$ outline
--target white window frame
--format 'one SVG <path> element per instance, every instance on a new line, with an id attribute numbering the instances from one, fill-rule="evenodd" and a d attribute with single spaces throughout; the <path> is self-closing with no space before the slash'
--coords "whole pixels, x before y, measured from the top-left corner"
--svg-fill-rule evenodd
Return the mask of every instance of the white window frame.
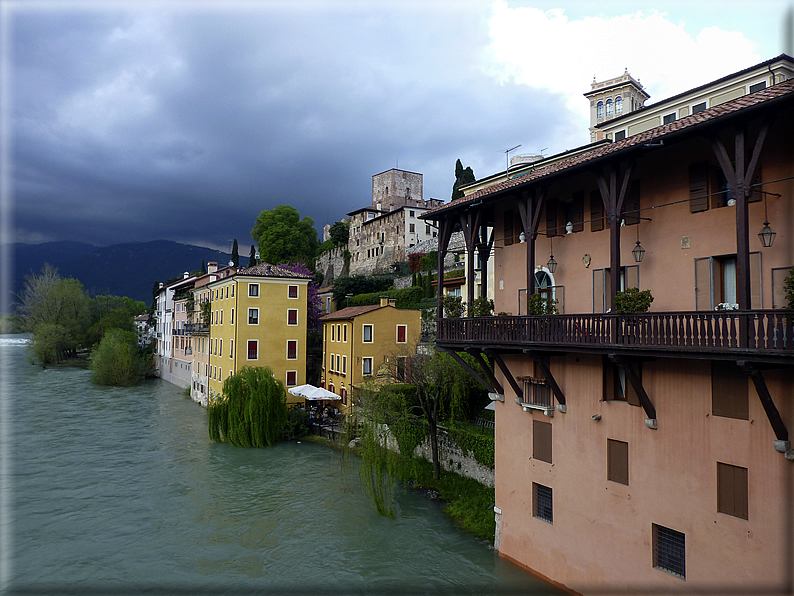
<path id="1" fill-rule="evenodd" d="M 298 358 L 298 340 L 287 340 L 286 349 L 286 359 L 289 360 L 297 360 Z M 289 353 L 290 352 L 289 347 L 290 342 L 295 342 L 295 354 L 294 358 L 290 358 Z"/>
<path id="2" fill-rule="evenodd" d="M 248 286 L 248 296 L 251 297 L 258 297 L 260 296 L 259 287 L 260 283 L 249 283 Z"/>
<path id="3" fill-rule="evenodd" d="M 288 388 L 289 387 L 297 386 L 298 382 L 298 371 L 296 370 L 288 370 L 286 371 L 285 372 L 285 384 Z M 292 383 L 289 382 L 289 378 L 290 374 L 294 374 L 294 382 Z"/>
<path id="4" fill-rule="evenodd" d="M 408 329 L 407 328 L 408 326 L 403 324 L 399 324 L 397 325 L 396 326 L 396 334 L 395 339 L 396 343 L 401 344 L 406 344 L 407 342 L 407 333 Z M 399 340 L 400 328 L 404 328 L 405 329 L 405 333 L 404 335 L 405 339 L 406 340 L 402 341 Z"/>
<path id="5" fill-rule="evenodd" d="M 374 324 L 362 324 L 362 343 L 374 343 Z M 369 339 L 367 339 L 367 328 L 369 328 Z"/>
<path id="6" fill-rule="evenodd" d="M 248 325 L 259 325 L 259 308 L 257 307 L 249 307 L 248 310 Z M 251 322 L 252 311 L 255 311 L 256 315 L 256 320 L 255 322 Z"/>
<path id="7" fill-rule="evenodd" d="M 290 326 L 297 326 L 299 323 L 299 309 L 287 309 L 287 325 Z M 294 323 L 290 323 L 290 312 L 295 312 L 295 321 Z"/>
<path id="8" fill-rule="evenodd" d="M 246 341 L 246 361 L 259 361 L 258 355 L 259 355 L 258 345 L 259 339 L 251 339 Z M 250 358 L 250 342 L 254 342 L 256 346 L 256 358 Z"/>
<path id="9" fill-rule="evenodd" d="M 300 296 L 299 285 L 290 284 L 289 286 L 288 284 L 288 299 L 299 299 Z M 292 296 L 290 295 L 292 288 L 296 288 L 295 289 L 296 296 Z"/>
<path id="10" fill-rule="evenodd" d="M 373 357 L 362 357 L 362 376 L 372 376 L 373 374 L 372 368 L 373 368 Z M 366 367 L 367 362 L 369 365 L 369 372 L 367 372 Z"/>

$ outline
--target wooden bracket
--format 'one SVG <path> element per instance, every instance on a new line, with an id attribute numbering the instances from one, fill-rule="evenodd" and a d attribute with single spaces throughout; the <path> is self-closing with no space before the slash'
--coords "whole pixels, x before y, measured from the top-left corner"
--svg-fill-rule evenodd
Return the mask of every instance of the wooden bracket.
<path id="1" fill-rule="evenodd" d="M 567 411 L 567 405 L 565 396 L 557 383 L 548 365 L 543 357 L 539 353 L 526 352 L 530 355 L 540 368 L 560 407 L 558 408 L 562 414 Z"/>
<path id="2" fill-rule="evenodd" d="M 648 396 L 632 362 L 624 358 L 614 355 L 608 357 L 616 364 L 624 369 L 627 379 L 631 384 L 647 416 L 645 423 L 649 428 L 654 430 L 658 428 L 657 416 L 655 408 Z"/>
<path id="3" fill-rule="evenodd" d="M 757 367 L 750 363 L 741 361 L 736 363 L 741 370 L 747 374 L 752 380 L 754 384 L 761 403 L 767 416 L 776 438 L 774 444 L 777 451 L 784 453 L 787 459 L 794 459 L 794 452 L 791 448 L 788 432 L 779 412 L 776 407 L 769 391 L 762 371 Z"/>
<path id="4" fill-rule="evenodd" d="M 523 391 L 516 381 L 514 376 L 510 371 L 500 354 L 490 350 L 485 350 L 485 353 L 492 358 L 502 371 L 511 387 L 514 391 L 517 397 L 523 400 Z"/>

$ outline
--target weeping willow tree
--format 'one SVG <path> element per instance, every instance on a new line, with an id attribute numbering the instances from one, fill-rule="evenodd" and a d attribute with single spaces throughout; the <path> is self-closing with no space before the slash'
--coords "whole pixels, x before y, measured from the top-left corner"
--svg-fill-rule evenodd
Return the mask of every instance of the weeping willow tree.
<path id="1" fill-rule="evenodd" d="M 221 397 L 208 405 L 209 435 L 212 442 L 225 442 L 242 447 L 259 447 L 270 446 L 278 440 L 288 416 L 284 385 L 274 378 L 271 370 L 266 367 L 245 367 L 236 374 L 231 376 L 224 381 Z"/>
<path id="2" fill-rule="evenodd" d="M 428 437 L 432 454 L 433 480 L 439 480 L 441 471 L 438 442 L 438 427 L 441 421 L 464 419 L 469 415 L 473 391 L 479 391 L 470 376 L 448 355 L 438 352 L 431 356 L 415 355 L 406 364 L 406 377 L 412 381 L 410 385 L 386 385 L 377 391 L 372 388 L 364 389 L 360 394 L 356 409 L 361 461 L 360 471 L 364 490 L 372 499 L 379 513 L 393 517 L 393 499 L 394 481 L 398 478 L 409 478 L 418 461 L 413 457 L 414 449 Z"/>

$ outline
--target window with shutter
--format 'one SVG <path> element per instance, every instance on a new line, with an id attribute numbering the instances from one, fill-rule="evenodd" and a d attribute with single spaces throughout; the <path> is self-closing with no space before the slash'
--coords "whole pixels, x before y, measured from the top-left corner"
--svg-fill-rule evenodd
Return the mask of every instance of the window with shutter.
<path id="1" fill-rule="evenodd" d="M 712 386 L 712 415 L 717 416 L 745 420 L 749 420 L 748 377 L 736 365 L 730 362 L 713 361 L 711 366 Z"/>
<path id="2" fill-rule="evenodd" d="M 548 463 L 552 463 L 552 424 L 536 420 L 533 420 L 533 458 Z"/>
<path id="3" fill-rule="evenodd" d="M 546 210 L 546 237 L 553 237 L 558 235 L 558 201 L 555 199 L 548 199 L 545 206 Z"/>
<path id="4" fill-rule="evenodd" d="M 626 485 L 629 485 L 628 466 L 628 443 L 621 441 L 611 439 L 607 439 L 607 480 Z"/>
<path id="5" fill-rule="evenodd" d="M 747 468 L 717 462 L 717 509 L 720 513 L 747 520 L 748 516 L 748 481 Z"/>

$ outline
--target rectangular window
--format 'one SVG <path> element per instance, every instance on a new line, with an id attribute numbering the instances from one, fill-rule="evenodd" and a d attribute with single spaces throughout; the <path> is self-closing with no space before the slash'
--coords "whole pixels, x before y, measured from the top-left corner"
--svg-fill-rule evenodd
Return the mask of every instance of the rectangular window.
<path id="1" fill-rule="evenodd" d="M 287 320 L 288 325 L 297 325 L 298 323 L 298 310 L 296 309 L 288 309 L 288 322 Z"/>
<path id="2" fill-rule="evenodd" d="M 336 327 L 336 335 L 338 339 L 338 341 L 342 342 L 341 325 L 342 324 L 337 324 Z"/>
<path id="3" fill-rule="evenodd" d="M 670 113 L 672 114 L 668 114 L 663 117 L 663 124 L 668 124 L 676 121 L 676 114 L 674 113 Z"/>
<path id="4" fill-rule="evenodd" d="M 227 286 L 225 290 L 225 298 L 229 299 L 229 286 Z"/>
<path id="5" fill-rule="evenodd" d="M 249 283 L 248 285 L 249 297 L 258 297 L 259 295 L 259 284 L 255 283 Z"/>
<path id="6" fill-rule="evenodd" d="M 620 131 L 615 132 L 614 139 L 615 142 L 624 140 L 626 137 L 626 130 L 622 130 Z"/>
<path id="7" fill-rule="evenodd" d="M 334 372 L 335 371 L 334 367 L 335 359 L 334 353 L 330 355 L 329 366 L 329 370 L 330 372 Z"/>
<path id="8" fill-rule="evenodd" d="M 722 256 L 695 258 L 695 286 L 696 310 L 713 310 L 721 303 L 736 304 L 736 255 L 724 255 Z M 750 309 L 762 309 L 761 278 L 761 252 L 751 252 L 749 256 L 751 300 Z"/>
<path id="9" fill-rule="evenodd" d="M 233 285 L 231 288 L 231 296 L 233 299 L 234 295 L 235 288 Z"/>
<path id="10" fill-rule="evenodd" d="M 689 194 L 690 200 L 690 212 L 694 213 L 707 210 L 709 209 L 709 187 L 708 183 L 709 177 L 709 166 L 708 162 L 701 162 L 690 165 L 689 170 L 689 180 L 690 190 Z"/>
<path id="11" fill-rule="evenodd" d="M 611 288 L 611 273 L 610 268 L 593 270 L 593 313 L 603 313 L 611 308 L 610 300 Z M 621 273 L 618 291 L 622 291 L 628 288 L 639 288 L 639 265 L 633 265 L 631 266 L 621 267 Z"/>
<path id="12" fill-rule="evenodd" d="M 343 327 L 343 342 L 347 342 L 347 324 L 344 324 Z"/>
<path id="13" fill-rule="evenodd" d="M 406 343 L 407 339 L 407 325 L 397 325 L 397 343 Z"/>
<path id="14" fill-rule="evenodd" d="M 230 324 L 233 325 L 234 325 L 234 308 L 231 309 Z"/>
<path id="15" fill-rule="evenodd" d="M 552 424 L 536 420 L 533 420 L 533 458 L 548 463 L 552 463 Z"/>
<path id="16" fill-rule="evenodd" d="M 259 308 L 248 308 L 248 325 L 258 325 L 259 320 L 258 315 Z"/>
<path id="17" fill-rule="evenodd" d="M 431 232 L 430 225 L 426 225 L 426 234 L 429 235 L 430 235 Z"/>
<path id="18" fill-rule="evenodd" d="M 603 400 L 625 401 L 632 405 L 639 406 L 641 405 L 639 398 L 626 375 L 625 369 L 615 364 L 606 357 L 603 358 L 603 385 L 604 383 L 603 396 Z M 641 381 L 642 375 L 641 362 L 634 365 L 638 376 Z"/>
<path id="19" fill-rule="evenodd" d="M 409 223 L 409 231 L 410 233 L 414 233 L 415 231 L 415 224 L 411 223 L 410 225 Z"/>
<path id="20" fill-rule="evenodd" d="M 686 577 L 685 536 L 683 533 L 656 524 L 652 524 L 653 558 L 653 567 L 665 571 L 683 579 Z"/>
<path id="21" fill-rule="evenodd" d="M 607 439 L 607 480 L 626 485 L 629 485 L 628 464 L 629 460 L 628 447 L 628 443 L 621 441 L 611 439 Z"/>
<path id="22" fill-rule="evenodd" d="M 297 285 L 289 285 L 288 288 L 288 297 L 292 299 L 295 299 L 299 297 L 299 290 Z"/>
<path id="23" fill-rule="evenodd" d="M 572 200 L 563 203 L 564 210 L 565 226 L 566 234 L 568 231 L 568 224 L 571 223 L 571 233 L 583 231 L 584 227 L 584 194 L 581 190 L 573 194 Z"/>
<path id="24" fill-rule="evenodd" d="M 533 517 L 540 519 L 553 525 L 553 495 L 552 488 L 532 482 Z"/>
<path id="25" fill-rule="evenodd" d="M 746 520 L 748 519 L 748 481 L 747 468 L 717 462 L 717 508 L 718 512 Z"/>
<path id="26" fill-rule="evenodd" d="M 772 279 L 772 308 L 775 309 L 787 308 L 788 302 L 786 294 L 785 281 L 788 276 L 794 271 L 794 267 L 779 267 L 771 269 Z"/>
<path id="27" fill-rule="evenodd" d="M 219 324 L 223 324 L 223 309 L 222 311 L 221 309 L 220 314 Z"/>
<path id="28" fill-rule="evenodd" d="M 706 102 L 701 102 L 701 103 L 693 105 L 692 108 L 692 112 L 693 114 L 701 112 L 705 110 L 706 108 Z"/>
<path id="29" fill-rule="evenodd" d="M 347 356 L 343 354 L 342 359 L 342 364 L 341 373 L 346 376 L 347 360 Z"/>
<path id="30" fill-rule="evenodd" d="M 297 340 L 287 340 L 287 360 L 297 360 Z"/>
<path id="31" fill-rule="evenodd" d="M 289 386 L 293 386 L 297 385 L 297 371 L 293 370 L 291 371 L 287 371 L 286 374 L 286 385 Z"/>
<path id="32" fill-rule="evenodd" d="M 223 351 L 222 348 L 222 343 L 223 341 L 221 337 L 219 345 L 218 355 L 222 356 Z"/>
<path id="33" fill-rule="evenodd" d="M 332 343 L 336 341 L 336 326 L 332 324 L 330 326 L 332 332 L 331 335 L 331 341 Z"/>
<path id="34" fill-rule="evenodd" d="M 762 90 L 766 88 L 766 83 L 767 82 L 763 81 L 749 86 L 749 93 L 754 93 L 758 91 Z"/>
<path id="35" fill-rule="evenodd" d="M 248 340 L 247 345 L 247 360 L 258 360 L 258 340 Z"/>
<path id="36" fill-rule="evenodd" d="M 365 324 L 363 327 L 363 333 L 362 337 L 363 337 L 362 341 L 365 343 L 373 343 L 373 325 L 369 324 Z"/>
<path id="37" fill-rule="evenodd" d="M 230 358 L 233 358 L 234 354 L 234 341 L 232 338 L 230 341 Z"/>
<path id="38" fill-rule="evenodd" d="M 749 420 L 748 376 L 739 369 L 735 364 L 729 362 L 713 361 L 711 370 L 712 382 L 712 415 L 717 416 L 745 420 Z"/>
<path id="39" fill-rule="evenodd" d="M 366 357 L 362 359 L 362 374 L 365 376 L 372 376 L 372 357 Z"/>
<path id="40" fill-rule="evenodd" d="M 336 357 L 336 371 L 338 372 L 342 372 L 341 365 L 341 359 L 340 355 L 337 354 Z"/>

